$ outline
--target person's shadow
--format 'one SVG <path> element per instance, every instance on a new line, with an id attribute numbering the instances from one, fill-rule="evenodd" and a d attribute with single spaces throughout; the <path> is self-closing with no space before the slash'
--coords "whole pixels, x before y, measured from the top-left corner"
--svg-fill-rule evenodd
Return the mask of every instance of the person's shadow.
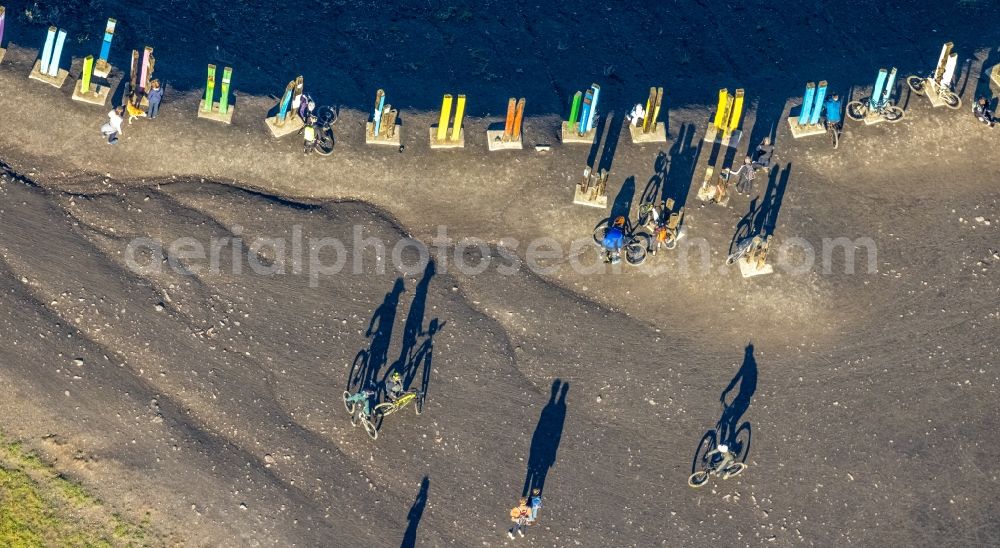
<path id="1" fill-rule="evenodd" d="M 421 486 L 416 498 L 409 511 L 407 517 L 408 525 L 403 537 L 400 548 L 412 548 L 416 546 L 416 538 L 418 526 L 427 502 L 429 486 L 429 479 L 426 475 L 422 481 Z"/>
<path id="2" fill-rule="evenodd" d="M 447 322 L 441 322 L 436 318 L 431 320 L 427 330 L 422 334 L 426 337 L 418 349 L 415 353 L 404 377 L 404 389 L 408 390 L 417 376 L 418 371 L 421 372 L 420 379 L 420 391 L 426 400 L 432 371 L 433 353 L 433 337 L 445 326 Z"/>
<path id="3" fill-rule="evenodd" d="M 757 386 L 757 364 L 753 354 L 754 350 L 753 344 L 749 343 L 745 349 L 745 355 L 740 368 L 720 395 L 719 400 L 723 407 L 723 412 L 716 425 L 715 429 L 709 430 L 704 434 L 700 441 L 692 462 L 692 473 L 709 465 L 709 459 L 705 456 L 721 444 L 726 444 L 739 462 L 746 462 L 749 454 L 752 432 L 749 420 L 739 423 L 748 409 Z M 732 394 L 732 401 L 727 404 L 727 400 Z"/>
<path id="4" fill-rule="evenodd" d="M 543 409 L 532 438 L 526 476 L 521 496 L 527 497 L 535 488 L 542 494 L 546 477 L 550 469 L 556 463 L 556 455 L 564 426 L 567 408 L 566 400 L 569 384 L 557 379 L 552 383 L 550 399 Z"/>
<path id="5" fill-rule="evenodd" d="M 382 304 L 374 311 L 365 335 L 370 338 L 369 348 L 362 350 L 356 355 L 348 380 L 347 386 L 348 390 L 355 390 L 375 384 L 380 368 L 388 362 L 388 352 L 400 296 L 405 290 L 403 278 L 397 278 L 391 291 L 386 294 Z"/>

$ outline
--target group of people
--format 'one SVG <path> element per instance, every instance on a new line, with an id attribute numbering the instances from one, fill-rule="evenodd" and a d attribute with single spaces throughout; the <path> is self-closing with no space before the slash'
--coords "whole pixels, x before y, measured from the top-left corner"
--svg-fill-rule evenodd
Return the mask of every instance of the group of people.
<path id="1" fill-rule="evenodd" d="M 124 103 L 108 112 L 108 120 L 101 128 L 101 133 L 107 140 L 108 144 L 116 144 L 123 133 L 122 125 L 127 115 L 129 125 L 137 118 L 146 117 L 156 119 L 163 96 L 163 90 L 159 80 L 152 80 L 148 91 L 144 92 L 140 89 L 129 89 L 125 95 Z M 146 99 L 146 109 L 143 108 L 143 99 Z"/>
<path id="2" fill-rule="evenodd" d="M 533 488 L 531 494 L 531 498 L 523 497 L 519 499 L 518 505 L 511 509 L 510 514 L 510 518 L 514 525 L 507 531 L 508 537 L 514 539 L 516 534 L 521 537 L 525 536 L 525 530 L 526 526 L 537 523 L 539 510 L 542 506 L 541 501 L 541 493 L 539 488 Z"/>

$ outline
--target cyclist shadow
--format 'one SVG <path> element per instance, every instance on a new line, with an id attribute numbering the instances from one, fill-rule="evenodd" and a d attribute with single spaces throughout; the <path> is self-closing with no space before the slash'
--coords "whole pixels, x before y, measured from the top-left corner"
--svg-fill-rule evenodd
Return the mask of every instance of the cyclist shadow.
<path id="1" fill-rule="evenodd" d="M 673 199 L 675 211 L 685 206 L 696 171 L 698 157 L 700 156 L 704 141 L 699 138 L 695 144 L 697 127 L 693 124 L 683 124 L 679 130 L 678 138 L 669 151 L 669 170 L 664 174 L 662 200 Z"/>
<path id="2" fill-rule="evenodd" d="M 376 309 L 370 321 L 366 334 L 370 339 L 368 348 L 359 351 L 354 360 L 348 377 L 347 390 L 354 392 L 362 388 L 376 384 L 379 371 L 388 361 L 388 353 L 399 302 L 400 296 L 405 290 L 403 278 L 397 278 L 392 288 L 385 296 L 383 301 Z"/>
<path id="3" fill-rule="evenodd" d="M 526 475 L 522 492 L 522 496 L 526 497 L 534 489 L 538 489 L 540 494 L 543 494 L 544 485 L 548 472 L 555 464 L 557 451 L 560 443 L 565 421 L 567 409 L 566 399 L 570 384 L 557 379 L 552 382 L 550 399 L 542 411 L 537 425 L 532 437 Z"/>
<path id="4" fill-rule="evenodd" d="M 654 173 L 648 182 L 642 194 L 641 203 L 656 203 L 660 198 L 661 194 L 665 193 L 664 185 L 667 172 L 668 160 L 667 154 L 661 150 L 658 153 L 654 162 Z"/>
<path id="5" fill-rule="evenodd" d="M 706 455 L 720 444 L 727 444 L 738 462 L 746 462 L 749 454 L 752 435 L 752 429 L 749 421 L 740 422 L 749 407 L 757 385 L 758 368 L 753 354 L 754 350 L 753 344 L 749 343 L 745 349 L 744 359 L 738 371 L 721 394 L 719 399 L 723 406 L 723 412 L 716 425 L 715 429 L 707 431 L 700 440 L 692 462 L 692 473 L 708 465 Z M 727 405 L 726 400 L 733 393 L 731 402 Z"/>
<path id="6" fill-rule="evenodd" d="M 420 384 L 419 390 L 426 396 L 430 381 L 433 357 L 433 337 L 448 323 L 435 318 L 431 320 L 426 330 L 422 329 L 430 283 L 436 272 L 434 263 L 429 261 L 421 279 L 416 286 L 414 298 L 410 305 L 404 325 L 401 350 L 398 358 L 385 372 L 381 380 L 384 388 L 384 382 L 392 372 L 398 372 L 403 376 L 403 390 L 410 390 L 419 376 Z"/>
<path id="7" fill-rule="evenodd" d="M 429 479 L 426 475 L 422 481 L 420 489 L 416 498 L 407 515 L 408 525 L 401 543 L 400 548 L 412 548 L 416 546 L 416 538 L 418 526 L 427 503 L 429 486 Z"/>
<path id="8" fill-rule="evenodd" d="M 631 225 L 629 217 L 635 192 L 636 185 L 634 176 L 629 176 L 623 183 L 612 205 L 609 220 L 609 226 L 612 225 L 615 219 L 620 216 L 624 217 L 626 221 L 629 234 L 636 228 Z"/>

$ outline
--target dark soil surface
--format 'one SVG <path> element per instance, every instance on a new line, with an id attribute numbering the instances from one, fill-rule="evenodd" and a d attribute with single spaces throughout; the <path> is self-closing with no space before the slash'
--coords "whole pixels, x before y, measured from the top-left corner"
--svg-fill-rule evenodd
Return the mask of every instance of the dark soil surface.
<path id="1" fill-rule="evenodd" d="M 902 93 L 907 118 L 900 124 L 869 126 L 849 122 L 839 150 L 822 137 L 792 141 L 785 119 L 805 81 L 826 78 L 840 91 L 867 86 L 878 68 L 896 62 L 901 76 L 931 70 L 942 41 L 953 40 L 962 58 L 959 88 L 967 105 L 987 84 L 1000 36 L 983 2 L 930 7 L 864 3 L 716 7 L 696 2 L 638 5 L 427 2 L 393 9 L 377 3 L 321 2 L 284 10 L 252 2 L 198 6 L 168 1 L 137 5 L 97 1 L 72 5 L 39 2 L 38 12 L 71 29 L 74 56 L 95 50 L 106 15 L 121 19 L 115 64 L 123 67 L 125 47 L 156 45 L 158 75 L 170 85 L 160 118 L 127 125 L 120 144 L 110 148 L 97 133 L 107 110 L 69 100 L 71 80 L 60 91 L 26 78 L 49 21 L 39 15 L 29 27 L 20 4 L 8 5 L 10 46 L 0 70 L 0 379 L 3 426 L 129 516 L 151 515 L 153 526 L 194 545 L 551 546 L 985 546 L 1000 543 L 1000 499 L 990 437 L 995 432 L 1000 294 L 997 136 L 963 110 L 931 109 L 926 99 Z M 309 280 L 308 274 L 239 271 L 225 252 L 220 270 L 173 256 L 191 272 L 140 272 L 127 266 L 126 249 L 138 237 L 158 241 L 311 237 L 334 237 L 350 243 L 357 226 L 389 248 L 408 235 L 428 244 L 437 261 L 406 273 L 376 260 L 374 246 L 346 251 L 363 262 L 362 272 Z M 591 154 L 612 172 L 611 207 L 626 211 L 650 193 L 686 201 L 688 237 L 710 244 L 708 268 L 684 267 L 685 245 L 635 268 L 595 267 L 590 232 L 609 212 L 571 204 L 573 186 Z M 669 143 L 634 146 L 625 131 L 617 147 L 561 145 L 554 137 L 569 94 L 593 81 L 604 84 L 607 142 L 616 142 L 623 112 L 653 84 L 667 87 Z M 316 95 L 344 106 L 333 157 L 303 156 L 296 136 L 276 142 L 261 122 L 286 81 L 301 72 Z M 340 399 L 359 373 L 379 378 L 394 367 L 410 372 L 407 382 L 428 392 L 424 413 L 387 416 L 375 443 L 351 425 Z M 702 205 L 694 196 L 707 163 L 721 168 L 773 130 L 777 164 L 749 196 L 735 196 L 727 207 Z M 745 425 L 753 435 L 742 448 L 749 470 L 695 491 L 685 484 L 704 434 Z M 235 66 L 239 108 L 231 128 L 195 118 L 203 65 L 211 60 Z M 702 146 L 704 126 L 721 86 L 744 87 L 751 98 L 738 151 Z M 527 96 L 526 144 L 552 143 L 551 152 L 486 153 L 485 132 L 510 95 Z M 361 125 L 375 88 L 384 86 L 403 111 L 405 152 L 364 146 Z M 776 274 L 748 280 L 723 263 L 731 241 L 749 226 L 774 231 Z M 466 150 L 430 151 L 425 135 L 443 91 L 470 95 Z M 524 540 L 507 540 L 508 514 L 527 478 L 544 481 L 545 506 Z M 453 267 L 458 241 L 481 237 L 503 261 L 474 276 Z M 841 249 L 823 266 L 823 239 L 872 239 L 876 268 L 868 273 L 861 252 L 852 275 Z M 501 272 L 539 237 L 570 250 L 533 271 Z M 803 241 L 817 248 L 817 263 L 795 272 Z M 272 266 L 274 248 L 250 252 Z M 582 46 L 582 28 L 603 29 Z M 750 43 L 723 47 L 722 34 Z"/>

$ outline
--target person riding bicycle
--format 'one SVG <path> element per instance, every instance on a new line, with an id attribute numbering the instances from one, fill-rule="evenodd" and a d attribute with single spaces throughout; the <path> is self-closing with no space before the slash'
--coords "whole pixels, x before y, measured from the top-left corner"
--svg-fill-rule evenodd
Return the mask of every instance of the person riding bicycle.
<path id="1" fill-rule="evenodd" d="M 363 403 L 362 411 L 366 419 L 371 417 L 371 402 L 376 394 L 376 391 L 369 387 L 370 388 L 364 388 L 348 398 L 347 402 L 352 404 Z"/>
<path id="2" fill-rule="evenodd" d="M 979 121 L 992 127 L 994 126 L 995 120 L 991 111 L 990 111 L 988 102 L 986 98 L 981 95 L 973 106 L 973 112 Z"/>
<path id="3" fill-rule="evenodd" d="M 705 455 L 705 459 L 711 464 L 713 456 L 718 454 L 721 460 L 714 470 L 722 471 L 726 470 L 736 459 L 736 455 L 730 451 L 728 445 L 724 444 L 719 444 L 716 448 Z"/>
<path id="4" fill-rule="evenodd" d="M 400 396 L 404 393 L 404 388 L 401 374 L 397 371 L 391 374 L 385 385 L 386 396 L 390 402 L 395 403 Z"/>
<path id="5" fill-rule="evenodd" d="M 620 262 L 620 253 L 625 244 L 625 216 L 617 216 L 603 238 L 602 244 L 605 254 L 605 262 L 613 264 Z"/>

